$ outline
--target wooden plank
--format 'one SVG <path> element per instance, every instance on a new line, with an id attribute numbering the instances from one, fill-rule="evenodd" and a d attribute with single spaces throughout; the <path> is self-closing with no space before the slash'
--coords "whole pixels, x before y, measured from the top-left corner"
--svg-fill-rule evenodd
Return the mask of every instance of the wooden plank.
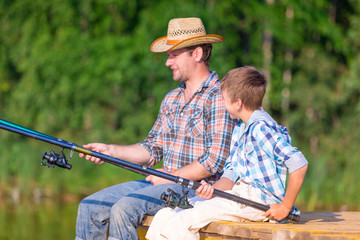
<path id="1" fill-rule="evenodd" d="M 341 239 L 345 240 L 354 239 L 360 239 L 360 212 L 334 212 L 321 211 L 317 212 L 302 212 L 300 223 L 291 223 L 281 224 L 254 222 L 238 222 L 216 221 L 213 222 L 201 229 L 200 234 L 203 239 L 258 239 L 266 240 L 270 239 L 274 240 L 291 239 L 312 239 L 316 240 L 325 239 Z M 149 217 L 144 220 L 142 228 L 150 225 L 152 217 Z"/>

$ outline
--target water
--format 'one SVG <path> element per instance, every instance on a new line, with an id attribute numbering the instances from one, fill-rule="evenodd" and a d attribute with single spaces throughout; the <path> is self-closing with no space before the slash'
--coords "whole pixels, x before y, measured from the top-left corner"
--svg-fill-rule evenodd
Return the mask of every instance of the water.
<path id="1" fill-rule="evenodd" d="M 0 203 L 0 240 L 14 240 L 12 239 L 21 240 L 66 240 L 75 238 L 75 228 L 77 209 L 79 201 L 63 202 L 59 202 L 47 201 L 46 203 L 40 204 L 22 202 L 16 203 Z M 302 210 L 306 211 L 305 206 Z M 329 209 L 320 209 L 323 210 L 331 210 Z"/>
<path id="2" fill-rule="evenodd" d="M 0 240 L 14 239 L 19 240 L 25 239 L 30 240 L 54 240 L 75 239 L 75 227 L 78 202 L 74 202 L 70 203 L 49 203 L 42 205 L 38 205 L 26 203 L 13 204 L 0 204 Z"/>

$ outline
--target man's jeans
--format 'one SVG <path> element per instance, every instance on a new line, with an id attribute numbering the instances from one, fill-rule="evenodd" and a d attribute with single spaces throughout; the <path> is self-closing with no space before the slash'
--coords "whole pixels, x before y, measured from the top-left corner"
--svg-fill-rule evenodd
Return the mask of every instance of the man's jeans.
<path id="1" fill-rule="evenodd" d="M 165 192 L 169 188 L 182 195 L 182 186 L 174 183 L 166 184 L 154 185 L 144 180 L 138 180 L 124 183 L 112 186 L 87 197 L 81 201 L 79 205 L 76 226 L 76 240 L 101 239 L 106 239 L 107 231 L 109 226 L 109 239 L 113 240 L 118 239 L 124 240 L 126 239 L 137 240 L 138 236 L 136 228 L 141 222 L 146 215 L 153 215 L 159 210 L 164 207 L 164 203 L 160 198 L 161 194 Z M 189 198 L 195 196 L 195 190 L 187 189 Z"/>

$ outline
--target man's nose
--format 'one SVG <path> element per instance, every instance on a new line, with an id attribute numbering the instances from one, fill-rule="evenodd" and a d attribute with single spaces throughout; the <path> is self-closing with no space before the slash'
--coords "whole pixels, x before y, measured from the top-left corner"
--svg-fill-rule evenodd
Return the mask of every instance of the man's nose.
<path id="1" fill-rule="evenodd" d="M 165 65 L 168 67 L 172 65 L 172 60 L 168 57 L 166 61 Z"/>

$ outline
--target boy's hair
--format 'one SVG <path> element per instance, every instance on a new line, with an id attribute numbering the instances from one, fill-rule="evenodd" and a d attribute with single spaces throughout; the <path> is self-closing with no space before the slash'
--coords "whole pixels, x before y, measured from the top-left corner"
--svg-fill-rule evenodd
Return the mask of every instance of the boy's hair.
<path id="1" fill-rule="evenodd" d="M 203 54 L 201 60 L 203 62 L 209 67 L 209 61 L 211 57 L 212 53 L 212 44 L 200 44 L 202 45 L 198 45 L 187 47 L 184 48 L 189 52 L 190 56 L 197 47 L 201 47 L 203 51 Z"/>
<path id="2" fill-rule="evenodd" d="M 266 91 L 267 82 L 263 74 L 262 74 L 253 67 L 249 66 L 244 66 L 246 67 L 241 67 L 230 70 L 222 79 L 220 88 L 221 92 L 225 91 L 230 98 L 231 102 L 235 102 L 237 99 L 241 99 L 246 108 L 250 110 L 256 110 L 262 108 L 262 101 Z"/>

